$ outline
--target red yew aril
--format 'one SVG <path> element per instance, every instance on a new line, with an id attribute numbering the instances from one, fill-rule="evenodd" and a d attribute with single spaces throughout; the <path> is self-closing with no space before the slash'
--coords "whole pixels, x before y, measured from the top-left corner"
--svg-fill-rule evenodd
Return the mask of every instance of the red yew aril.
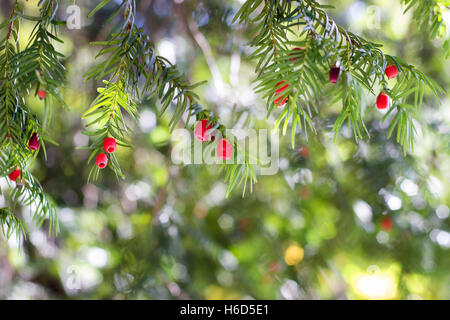
<path id="1" fill-rule="evenodd" d="M 389 66 L 387 66 L 385 70 L 385 73 L 388 78 L 389 79 L 390 79 L 394 78 L 398 76 L 398 71 L 396 67 L 397 66 L 391 65 Z"/>
<path id="2" fill-rule="evenodd" d="M 381 229 L 385 231 L 389 231 L 392 230 L 394 224 L 392 218 L 388 217 L 383 217 L 380 223 Z"/>
<path id="3" fill-rule="evenodd" d="M 283 81 L 278 82 L 276 85 L 276 87 L 279 89 L 276 89 L 276 94 L 279 94 L 280 93 L 289 87 L 290 85 L 283 80 Z M 287 83 L 284 85 L 282 84 Z M 278 88 L 279 87 L 281 88 Z"/>
<path id="4" fill-rule="evenodd" d="M 98 168 L 102 169 L 106 167 L 108 163 L 108 159 L 106 155 L 107 154 L 101 153 L 97 156 L 96 160 L 96 164 Z"/>
<path id="5" fill-rule="evenodd" d="M 283 106 L 287 101 L 288 97 L 284 97 L 281 93 L 291 86 L 283 80 L 283 81 L 278 82 L 276 85 L 277 88 L 275 92 L 275 96 L 277 97 L 274 101 L 275 105 L 276 105 L 279 107 Z"/>
<path id="6" fill-rule="evenodd" d="M 200 141 L 205 142 L 203 141 L 208 141 L 210 138 L 209 130 L 213 127 L 212 123 L 208 125 L 208 120 L 206 119 L 202 119 L 204 120 L 199 121 L 196 126 L 194 132 L 195 138 Z"/>
<path id="7" fill-rule="evenodd" d="M 304 47 L 296 47 L 292 50 L 298 51 L 299 50 L 303 50 L 306 48 Z M 288 59 L 291 61 L 294 61 L 300 58 L 298 57 L 293 57 Z M 292 55 L 297 55 L 297 53 L 293 52 L 288 55 L 294 56 Z"/>
<path id="8" fill-rule="evenodd" d="M 310 151 L 308 147 L 304 146 L 299 148 L 299 153 L 302 157 L 307 158 L 310 156 Z"/>
<path id="9" fill-rule="evenodd" d="M 16 181 L 19 176 L 20 176 L 21 172 L 19 169 L 16 169 L 9 174 L 9 179 L 13 181 Z"/>
<path id="10" fill-rule="evenodd" d="M 218 157 L 223 160 L 229 160 L 233 155 L 233 148 L 231 144 L 225 139 L 221 139 L 218 143 L 217 150 Z"/>
<path id="11" fill-rule="evenodd" d="M 329 79 L 331 83 L 336 84 L 340 73 L 340 68 L 338 67 L 333 67 L 330 69 L 329 78 Z"/>
<path id="12" fill-rule="evenodd" d="M 385 93 L 380 93 L 377 99 L 376 105 L 378 109 L 385 109 L 389 106 L 390 102 L 390 97 Z"/>
<path id="13" fill-rule="evenodd" d="M 113 153 L 116 151 L 117 147 L 117 143 L 115 139 L 111 137 L 106 137 L 103 143 L 103 145 L 105 152 L 109 153 Z"/>
<path id="14" fill-rule="evenodd" d="M 37 93 L 38 96 L 40 100 L 41 100 L 45 99 L 46 95 L 46 91 L 44 90 L 39 89 Z"/>
<path id="15" fill-rule="evenodd" d="M 33 151 L 38 150 L 40 146 L 39 137 L 37 133 L 35 132 L 30 139 L 29 138 L 28 145 L 29 149 Z"/>
<path id="16" fill-rule="evenodd" d="M 284 97 L 279 97 L 275 99 L 274 102 L 278 107 L 281 107 L 285 105 L 287 101 L 288 98 L 286 97 L 282 100 L 280 100 Z"/>

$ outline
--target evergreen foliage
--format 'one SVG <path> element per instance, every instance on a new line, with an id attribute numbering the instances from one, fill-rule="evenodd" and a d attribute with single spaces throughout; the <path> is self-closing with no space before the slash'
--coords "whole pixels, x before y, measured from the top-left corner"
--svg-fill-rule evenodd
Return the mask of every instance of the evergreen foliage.
<path id="1" fill-rule="evenodd" d="M 218 130 L 222 136 L 234 142 L 235 150 L 235 159 L 243 159 L 235 164 L 221 163 L 220 170 L 225 171 L 226 179 L 229 184 L 228 194 L 236 187 L 243 185 L 243 194 L 248 183 L 251 187 L 256 180 L 254 168 L 250 161 L 250 155 L 239 148 L 234 138 L 227 136 L 226 128 L 214 114 L 201 106 L 198 101 L 199 97 L 193 90 L 203 83 L 190 85 L 176 67 L 163 57 L 157 55 L 153 44 L 141 28 L 136 27 L 134 22 L 136 11 L 135 1 L 128 0 L 122 2 L 107 20 L 109 21 L 122 12 L 124 16 L 118 32 L 113 33 L 108 41 L 92 43 L 104 46 L 97 56 L 105 57 L 104 61 L 92 68 L 86 75 L 86 79 L 101 80 L 108 76 L 108 80 L 104 80 L 105 87 L 98 89 L 99 94 L 83 117 L 90 119 L 86 127 L 95 126 L 95 130 L 83 131 L 94 140 L 90 147 L 92 151 L 90 162 L 102 149 L 103 140 L 108 136 L 114 137 L 120 146 L 131 147 L 129 136 L 129 131 L 123 111 L 134 121 L 139 117 L 138 107 L 142 102 L 155 97 L 161 102 L 160 115 L 170 112 L 171 119 L 169 125 L 171 130 L 175 129 L 182 119 L 183 115 L 188 115 L 184 125 L 192 127 L 190 120 L 198 120 L 207 119 L 213 130 Z M 111 167 L 118 177 L 124 177 L 119 164 L 115 155 L 110 155 Z M 98 177 L 100 169 L 94 165 L 91 170 L 90 178 L 94 179 Z M 90 13 L 93 15 L 110 2 L 104 0 Z M 209 143 L 213 146 L 217 145 L 217 141 Z"/>
<path id="2" fill-rule="evenodd" d="M 5 16 L 0 33 L 0 207 L 0 298 L 15 299 L 449 299 L 450 197 L 450 124 L 448 100 L 424 73 L 447 89 L 450 83 L 447 72 L 450 62 L 440 57 L 443 39 L 431 39 L 429 24 L 419 25 L 410 14 L 398 19 L 407 5 L 399 1 L 269 1 L 213 0 L 59 1 L 60 9 L 55 13 L 57 2 L 1 0 L 0 13 Z M 171 140 L 170 130 L 186 126 L 192 135 L 197 119 L 207 119 L 222 132 L 229 128 L 281 129 L 288 137 L 279 140 L 279 173 L 261 177 L 243 200 L 239 191 L 247 191 L 258 174 L 258 165 L 183 166 L 173 163 L 170 153 L 181 145 Z M 65 17 L 68 4 L 82 5 L 82 30 L 56 28 Z M 111 160 L 103 171 L 86 164 L 100 153 Z M 375 100 L 382 91 L 390 95 L 394 104 L 380 111 Z M 367 23 L 375 4 L 382 15 L 379 28 Z M 430 1 L 414 1 L 407 13 L 421 12 Z M 115 153 L 108 153 L 104 138 L 120 143 Z M 395 66 L 396 78 L 387 79 L 384 63 Z M 215 143 L 194 141 L 205 146 L 205 156 L 216 149 Z M 41 150 L 32 152 L 31 141 L 37 131 Z M 63 45 L 43 31 L 47 25 L 47 31 L 65 41 Z M 46 237 L 48 230 L 60 230 L 57 237 Z M 438 109 L 433 86 L 443 103 Z M 64 98 L 71 109 L 67 113 L 60 98 Z M 43 49 L 42 60 L 36 56 L 36 48 Z M 249 157 L 242 149 L 235 157 Z M 336 9 L 319 5 L 331 2 Z M 214 83 L 202 85 L 210 77 Z M 43 193 L 42 185 L 54 201 Z"/>
<path id="3" fill-rule="evenodd" d="M 428 30 L 428 31 L 432 40 L 438 38 L 444 39 L 444 42 L 442 55 L 446 58 L 450 58 L 450 27 L 449 25 L 450 21 L 445 21 L 444 16 L 445 14 L 450 19 L 450 0 L 401 0 L 406 7 L 404 12 L 413 11 L 413 17 L 418 23 L 417 30 Z"/>
<path id="4" fill-rule="evenodd" d="M 273 102 L 277 96 L 276 85 L 281 79 L 290 85 L 282 94 L 288 99 L 276 123 L 276 128 L 283 122 L 283 133 L 286 133 L 290 120 L 293 146 L 297 129 L 308 128 L 314 132 L 313 112 L 321 114 L 316 106 L 321 96 L 332 95 L 334 103 L 342 101 L 342 110 L 333 127 L 336 134 L 340 131 L 344 122 L 348 120 L 348 127 L 352 129 L 355 140 L 371 135 L 364 122 L 364 114 L 369 111 L 365 97 L 367 92 L 377 96 L 379 88 L 388 93 L 394 103 L 385 118 L 390 120 L 389 115 L 394 114 L 389 135 L 397 128 L 397 142 L 403 146 L 405 152 L 413 149 L 414 137 L 414 127 L 413 118 L 421 108 L 424 92 L 427 88 L 433 92 L 438 100 L 443 91 L 434 81 L 421 72 L 398 57 L 385 54 L 381 49 L 381 45 L 369 41 L 340 27 L 325 11 L 329 7 L 312 0 L 300 1 L 275 1 L 247 0 L 234 18 L 241 23 L 254 24 L 254 38 L 250 44 L 256 48 L 251 57 L 257 61 L 257 91 L 267 98 L 268 114 L 272 113 L 275 106 Z M 342 71 L 340 83 L 328 91 L 326 74 L 336 63 Z M 384 72 L 388 65 L 395 65 L 399 71 L 399 78 L 391 89 Z"/>
<path id="5" fill-rule="evenodd" d="M 19 1 L 15 1 L 13 9 L 8 19 L 1 24 L 2 38 L 0 46 L 0 66 L 1 72 L 0 99 L 2 107 L 0 113 L 0 167 L 2 176 L 6 176 L 17 167 L 22 173 L 15 183 L 9 183 L 13 189 L 8 200 L 14 208 L 18 204 L 31 207 L 33 220 L 37 226 L 42 226 L 45 220 L 49 220 L 49 233 L 59 230 L 55 209 L 50 198 L 45 194 L 39 182 L 29 170 L 39 151 L 31 151 L 28 147 L 28 142 L 33 133 L 38 133 L 41 139 L 40 144 L 45 155 L 45 140 L 52 142 L 47 133 L 48 118 L 50 105 L 47 98 L 45 102 L 46 116 L 42 121 L 26 106 L 25 97 L 32 91 L 45 90 L 61 102 L 59 95 L 59 87 L 64 83 L 64 68 L 60 61 L 63 56 L 54 49 L 53 41 L 61 41 L 56 34 L 56 25 L 60 23 L 55 20 L 55 15 L 58 9 L 58 2 L 53 0 L 44 0 L 39 2 L 40 8 L 40 17 L 34 17 L 28 16 L 23 13 L 23 8 Z M 7 237 L 11 236 L 14 231 L 26 230 L 23 224 L 16 214 L 16 210 L 2 209 L 2 229 Z M 22 50 L 19 46 L 19 36 L 21 19 L 26 19 L 36 23 L 30 38 L 28 46 Z M 20 240 L 20 231 L 17 235 Z"/>
<path id="6" fill-rule="evenodd" d="M 370 110 L 366 93 L 376 96 L 379 91 L 387 92 L 394 103 L 383 119 L 391 122 L 388 137 L 393 136 L 406 152 L 414 147 L 415 120 L 419 114 L 425 92 L 430 91 L 438 98 L 444 92 L 430 77 L 400 58 L 383 53 L 380 45 L 348 31 L 336 24 L 325 10 L 332 8 L 311 0 L 299 1 L 247 0 L 234 18 L 240 23 L 253 26 L 253 35 L 250 44 L 255 49 L 250 57 L 257 62 L 256 92 L 266 99 L 268 115 L 279 113 L 274 129 L 281 128 L 284 134 L 291 128 L 291 144 L 294 149 L 298 130 L 316 132 L 315 118 L 320 116 L 318 104 L 322 96 L 332 96 L 333 104 L 341 103 L 342 109 L 333 126 L 336 138 L 346 121 L 356 140 L 371 136 L 371 131 L 364 121 L 364 115 Z M 251 161 L 251 157 L 228 133 L 219 118 L 199 104 L 200 97 L 193 90 L 203 83 L 190 84 L 181 72 L 165 58 L 157 54 L 154 45 L 144 31 L 135 25 L 136 5 L 135 0 L 123 0 L 105 22 L 120 21 L 107 40 L 92 43 L 102 47 L 97 56 L 101 61 L 86 74 L 86 80 L 103 81 L 103 86 L 98 89 L 98 96 L 82 117 L 88 121 L 84 133 L 90 137 L 91 162 L 102 149 L 103 140 L 107 137 L 114 137 L 121 147 L 132 147 L 132 135 L 128 121 L 136 121 L 139 117 L 139 106 L 150 99 L 157 99 L 160 103 L 160 115 L 170 114 L 170 129 L 174 129 L 182 123 L 191 129 L 193 122 L 204 119 L 233 143 L 235 164 L 221 163 L 219 168 L 228 184 L 227 196 L 236 188 L 242 187 L 243 193 L 257 181 L 256 176 L 258 160 Z M 60 87 L 65 83 L 65 68 L 62 62 L 63 55 L 56 50 L 55 43 L 63 41 L 57 37 L 57 26 L 65 23 L 56 20 L 58 0 L 39 0 L 40 16 L 34 17 L 25 15 L 19 1 L 15 1 L 12 13 L 0 26 L 3 33 L 0 49 L 1 84 L 0 97 L 2 108 L 0 112 L 0 167 L 2 176 L 6 176 L 17 167 L 22 173 L 11 194 L 11 204 L 33 205 L 33 218 L 40 227 L 48 217 L 50 230 L 57 230 L 58 223 L 52 201 L 43 191 L 41 186 L 29 170 L 39 151 L 31 152 L 26 144 L 35 131 L 41 139 L 41 146 L 45 156 L 45 141 L 54 143 L 48 131 L 51 111 L 54 105 L 66 106 L 60 94 Z M 414 17 L 430 31 L 431 38 L 444 37 L 446 26 L 442 18 L 443 13 L 448 7 L 448 1 L 437 1 L 402 0 L 409 10 L 415 8 Z M 40 89 L 46 92 L 44 119 L 40 119 L 26 106 L 25 97 L 31 93 L 37 94 Z M 2 214 L 2 226 L 6 226 L 5 235 L 25 229 L 13 210 L 3 209 Z M 21 19 L 36 22 L 27 46 L 22 51 L 18 43 Z M 339 67 L 341 72 L 338 83 L 330 88 L 326 75 L 333 66 Z M 110 153 L 110 167 L 119 179 L 125 176 L 115 155 Z M 398 78 L 389 82 L 384 74 L 387 65 L 395 65 L 399 72 Z M 113 1 L 102 0 L 89 16 L 96 14 Z M 94 164 L 87 180 L 96 180 L 100 171 Z M 277 113 L 275 100 L 280 97 L 288 102 Z M 281 93 L 276 89 L 280 80 L 289 85 Z M 208 143 L 208 150 L 216 145 L 216 141 Z M 448 39 L 444 46 L 448 55 Z"/>

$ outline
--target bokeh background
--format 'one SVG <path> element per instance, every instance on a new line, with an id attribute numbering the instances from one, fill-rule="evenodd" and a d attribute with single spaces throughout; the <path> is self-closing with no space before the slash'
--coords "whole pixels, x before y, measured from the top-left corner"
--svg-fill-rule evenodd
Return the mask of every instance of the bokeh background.
<path id="1" fill-rule="evenodd" d="M 215 166 L 173 166 L 167 119 L 158 116 L 156 101 L 142 103 L 139 123 L 131 124 L 135 131 L 135 149 L 119 149 L 118 154 L 127 179 L 118 181 L 110 170 L 105 170 L 100 181 L 88 184 L 87 152 L 76 148 L 89 144 L 80 117 L 95 97 L 97 83 L 84 80 L 83 74 L 96 63 L 94 57 L 100 48 L 89 45 L 90 41 L 105 39 L 115 25 L 103 23 L 115 7 L 113 3 L 92 18 L 86 18 L 98 1 L 76 0 L 82 11 L 82 29 L 76 30 L 60 29 L 65 44 L 59 47 L 66 56 L 67 78 L 63 95 L 70 108 L 67 112 L 55 105 L 52 124 L 53 136 L 60 146 L 48 146 L 48 160 L 39 159 L 32 169 L 59 206 L 60 235 L 49 238 L 45 229 L 37 230 L 31 221 L 29 208 L 17 208 L 16 214 L 27 222 L 30 232 L 20 251 L 15 236 L 8 241 L 0 234 L 0 299 L 403 299 L 450 299 L 450 293 L 450 101 L 443 95 L 441 106 L 429 95 L 418 118 L 418 133 L 415 150 L 405 157 L 395 141 L 386 139 L 388 123 L 381 122 L 382 114 L 374 108 L 375 97 L 369 96 L 365 118 L 372 137 L 357 144 L 345 128 L 335 143 L 331 128 L 340 106 L 331 107 L 324 96 L 314 120 L 319 132 L 306 140 L 304 132 L 298 132 L 296 149 L 290 148 L 290 136 L 281 139 L 280 171 L 277 175 L 260 177 L 254 191 L 242 198 L 240 190 L 225 198 L 226 185 Z M 147 31 L 160 54 L 179 66 L 192 82 L 208 80 L 208 84 L 196 89 L 204 104 L 218 114 L 226 125 L 235 127 L 270 128 L 274 119 L 266 119 L 265 102 L 252 92 L 255 62 L 247 60 L 251 27 L 231 23 L 243 0 L 137 0 L 139 13 L 137 23 Z M 401 57 L 424 71 L 449 92 L 450 88 L 450 61 L 441 57 L 442 41 L 430 41 L 425 30 L 419 30 L 409 14 L 403 15 L 399 1 L 386 0 L 354 1 L 327 1 L 336 7 L 329 11 L 340 24 L 384 45 L 384 51 Z M 43 103 L 31 95 L 26 101 L 38 114 L 43 112 Z M 24 46 L 33 25 L 24 21 L 21 38 Z M 36 0 L 24 2 L 28 14 L 37 15 Z M 11 1 L 2 0 L 0 8 L 3 17 L 8 16 Z M 62 1 L 60 19 L 66 18 L 66 8 L 74 1 Z M 9 200 L 0 195 L 0 205 L 7 205 Z M 1 178 L 2 189 L 8 186 Z"/>

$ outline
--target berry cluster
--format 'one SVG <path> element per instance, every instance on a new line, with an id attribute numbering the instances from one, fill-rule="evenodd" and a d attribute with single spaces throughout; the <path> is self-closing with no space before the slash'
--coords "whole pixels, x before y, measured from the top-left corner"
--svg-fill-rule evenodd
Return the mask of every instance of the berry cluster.
<path id="1" fill-rule="evenodd" d="M 290 86 L 290 84 L 283 80 L 276 84 L 275 96 L 274 103 L 277 107 L 281 107 L 285 105 L 288 99 L 285 92 Z M 392 103 L 391 99 L 386 92 L 382 91 L 377 98 L 376 105 L 378 109 L 385 109 L 389 107 Z M 341 69 L 336 63 L 330 70 L 329 75 L 329 80 L 332 84 L 336 84 L 338 81 Z M 393 65 L 388 65 L 385 70 L 385 73 L 388 79 L 392 79 L 398 76 L 398 71 L 397 67 Z M 292 50 L 296 51 L 300 50 L 304 50 L 304 48 L 297 47 Z M 294 61 L 298 59 L 298 57 L 289 58 L 290 61 Z M 297 55 L 293 51 L 290 55 Z"/>
<path id="2" fill-rule="evenodd" d="M 35 151 L 39 149 L 40 147 L 39 136 L 37 132 L 34 132 L 31 137 L 28 141 L 28 147 L 31 151 Z M 12 181 L 16 181 L 17 179 L 21 174 L 21 170 L 17 168 L 15 168 L 9 175 L 9 179 Z"/>
<path id="3" fill-rule="evenodd" d="M 212 123 L 208 124 L 209 121 L 207 119 L 203 119 L 198 122 L 196 126 L 194 131 L 194 135 L 196 139 L 202 142 L 209 141 L 214 141 L 215 137 L 211 134 L 210 130 L 213 128 Z M 229 160 L 233 155 L 233 145 L 224 138 L 218 141 L 217 152 L 218 157 L 223 160 Z"/>
<path id="4" fill-rule="evenodd" d="M 388 108 L 391 104 L 391 99 L 385 92 L 381 92 L 377 98 L 377 100 L 376 105 L 378 109 L 384 109 Z M 397 68 L 393 65 L 391 65 L 387 67 L 386 66 L 385 73 L 389 80 L 398 76 L 398 72 Z"/>
<path id="5" fill-rule="evenodd" d="M 101 169 L 105 168 L 108 164 L 108 158 L 107 154 L 111 154 L 115 152 L 117 148 L 117 143 L 115 139 L 111 137 L 106 137 L 103 142 L 103 148 L 106 153 L 101 153 L 97 155 L 96 162 L 97 167 Z M 196 139 L 203 142 L 208 141 L 214 141 L 214 137 L 210 131 L 212 128 L 212 124 L 208 124 L 208 120 L 205 119 L 198 122 L 195 128 L 194 134 Z M 218 141 L 217 153 L 219 158 L 223 160 L 227 160 L 231 158 L 233 154 L 233 147 L 226 139 L 222 139 Z"/>
<path id="6" fill-rule="evenodd" d="M 37 132 L 34 132 L 28 142 L 28 148 L 32 151 L 40 150 L 39 149 L 40 147 L 39 136 Z M 16 167 L 9 175 L 9 179 L 12 181 L 17 181 L 21 174 L 21 170 L 17 168 Z M 45 89 L 39 89 L 38 88 L 37 95 L 41 101 L 42 100 L 46 98 L 47 93 Z"/>
<path id="7" fill-rule="evenodd" d="M 117 143 L 115 139 L 111 137 L 104 138 L 103 145 L 104 150 L 107 154 L 111 154 L 115 152 L 117 148 Z M 104 153 L 100 153 L 99 155 L 98 153 L 96 160 L 96 164 L 98 168 L 102 169 L 106 167 L 108 163 L 108 158 L 106 154 Z"/>

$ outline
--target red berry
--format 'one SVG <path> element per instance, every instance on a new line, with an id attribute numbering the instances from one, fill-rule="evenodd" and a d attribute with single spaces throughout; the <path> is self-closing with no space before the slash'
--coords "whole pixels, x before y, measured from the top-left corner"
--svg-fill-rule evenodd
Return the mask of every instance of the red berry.
<path id="1" fill-rule="evenodd" d="M 37 133 L 35 131 L 32 136 L 29 140 L 28 145 L 29 149 L 33 151 L 38 150 L 40 146 L 39 139 L 39 137 Z"/>
<path id="2" fill-rule="evenodd" d="M 106 167 L 108 163 L 108 159 L 106 155 L 107 154 L 102 153 L 98 154 L 98 155 L 96 159 L 96 163 L 98 168 L 102 169 Z"/>
<path id="3" fill-rule="evenodd" d="M 233 148 L 231 144 L 225 139 L 220 139 L 222 140 L 219 140 L 217 148 L 218 157 L 223 160 L 227 160 L 231 158 L 233 154 Z"/>
<path id="4" fill-rule="evenodd" d="M 194 132 L 195 138 L 200 141 L 207 141 L 210 139 L 210 135 L 208 131 L 212 128 L 212 123 L 208 125 L 208 120 L 206 119 L 202 119 L 204 120 L 199 121 L 196 126 Z"/>
<path id="5" fill-rule="evenodd" d="M 283 106 L 287 101 L 288 97 L 284 97 L 282 94 L 282 92 L 288 88 L 289 88 L 290 85 L 283 80 L 283 81 L 278 82 L 276 85 L 277 89 L 276 88 L 275 94 L 277 97 L 274 101 L 275 105 L 276 105 L 279 107 Z"/>
<path id="6" fill-rule="evenodd" d="M 13 181 L 16 181 L 19 176 L 20 176 L 21 172 L 19 169 L 15 169 L 14 171 L 9 174 L 9 179 Z"/>
<path id="7" fill-rule="evenodd" d="M 299 149 L 299 153 L 302 157 L 307 158 L 310 156 L 310 151 L 308 147 L 304 146 Z"/>
<path id="8" fill-rule="evenodd" d="M 389 106 L 390 102 L 390 97 L 386 94 L 381 92 L 377 98 L 377 100 L 376 105 L 378 109 L 385 109 Z"/>
<path id="9" fill-rule="evenodd" d="M 281 101 L 282 97 L 278 97 L 280 98 L 276 98 L 274 101 L 275 104 L 279 107 L 281 107 L 285 105 L 287 101 L 288 98 L 287 97 L 282 100 Z"/>
<path id="10" fill-rule="evenodd" d="M 117 148 L 117 144 L 115 139 L 111 137 L 108 137 L 104 139 L 103 145 L 105 152 L 109 153 L 113 153 L 115 152 Z"/>
<path id="11" fill-rule="evenodd" d="M 292 50 L 298 51 L 299 50 L 303 50 L 306 48 L 302 47 L 296 47 Z M 289 58 L 290 61 L 294 61 L 300 58 L 298 57 L 292 57 L 294 58 Z M 292 52 L 288 55 L 298 55 L 294 52 Z"/>
<path id="12" fill-rule="evenodd" d="M 275 99 L 274 102 L 278 107 L 281 107 L 285 105 L 287 101 L 288 98 L 287 97 L 282 100 L 281 101 L 282 97 L 279 97 Z"/>
<path id="13" fill-rule="evenodd" d="M 38 96 L 40 100 L 41 100 L 45 99 L 46 95 L 46 91 L 44 90 L 39 89 L 37 93 Z"/>
<path id="14" fill-rule="evenodd" d="M 396 67 L 397 66 L 391 65 L 387 67 L 386 66 L 385 73 L 389 80 L 390 79 L 394 78 L 398 76 L 398 71 Z"/>
<path id="15" fill-rule="evenodd" d="M 329 78 L 329 79 L 331 83 L 336 84 L 340 73 L 340 68 L 338 67 L 333 67 L 330 69 Z"/>
<path id="16" fill-rule="evenodd" d="M 383 217 L 380 223 L 381 229 L 385 231 L 390 231 L 393 227 L 394 224 L 392 218 L 388 217 Z"/>
<path id="17" fill-rule="evenodd" d="M 289 87 L 291 85 L 287 84 L 284 80 L 279 82 L 276 85 L 276 86 L 278 89 L 276 90 L 276 94 L 279 94 L 280 93 Z M 286 83 L 285 85 L 279 88 L 278 87 L 284 84 L 285 83 Z"/>

